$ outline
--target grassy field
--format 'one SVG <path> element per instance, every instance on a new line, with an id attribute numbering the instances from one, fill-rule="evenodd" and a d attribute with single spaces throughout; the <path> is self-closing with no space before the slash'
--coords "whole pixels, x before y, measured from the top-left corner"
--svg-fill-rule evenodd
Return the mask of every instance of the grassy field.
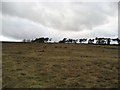
<path id="1" fill-rule="evenodd" d="M 48 43 L 44 44 L 38 43 L 4 43 L 2 44 L 3 48 L 2 58 L 3 78 L 3 87 L 8 88 L 116 88 L 118 84 L 118 46 L 97 45 L 93 45 L 73 44 L 52 44 Z"/>

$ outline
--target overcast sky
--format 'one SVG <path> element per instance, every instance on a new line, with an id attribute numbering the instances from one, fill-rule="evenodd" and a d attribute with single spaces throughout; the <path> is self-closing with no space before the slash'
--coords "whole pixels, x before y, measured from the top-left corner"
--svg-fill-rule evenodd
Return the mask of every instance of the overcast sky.
<path id="1" fill-rule="evenodd" d="M 2 22 L 2 35 L 0 35 L 1 40 L 16 40 L 29 39 L 33 39 L 37 37 L 48 37 L 53 38 L 54 41 L 57 41 L 65 37 L 68 38 L 86 38 L 105 37 L 109 37 L 114 38 L 118 37 L 118 3 L 116 2 L 2 2 L 2 9 L 0 12 L 0 19 Z"/>

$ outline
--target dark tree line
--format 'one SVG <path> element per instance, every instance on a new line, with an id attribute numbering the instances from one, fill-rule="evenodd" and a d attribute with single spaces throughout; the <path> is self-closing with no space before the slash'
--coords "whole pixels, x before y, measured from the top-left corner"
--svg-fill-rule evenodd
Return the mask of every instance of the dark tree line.
<path id="1" fill-rule="evenodd" d="M 101 45 L 110 45 L 111 41 L 116 41 L 120 46 L 120 39 L 118 38 L 114 39 L 108 38 L 100 38 L 96 37 L 95 39 L 86 39 L 87 38 L 79 39 L 69 39 L 65 38 L 62 40 L 58 42 L 61 43 L 78 43 L 76 42 L 81 43 L 87 42 L 88 44 L 94 44 L 95 43 Z M 86 41 L 88 40 L 88 42 Z"/>
<path id="2" fill-rule="evenodd" d="M 58 42 L 60 43 L 77 43 L 78 39 L 70 39 L 65 38 L 62 40 Z"/>
<path id="3" fill-rule="evenodd" d="M 52 40 L 52 38 L 48 38 L 40 37 L 42 38 L 37 38 L 34 40 L 25 40 L 24 38 L 23 42 L 30 42 L 43 43 L 47 43 L 47 42 Z"/>
<path id="4" fill-rule="evenodd" d="M 48 38 L 36 38 L 36 39 L 31 42 L 34 42 L 45 43 L 50 39 Z"/>
<path id="5" fill-rule="evenodd" d="M 80 43 L 81 44 L 87 42 L 89 44 L 93 44 L 96 43 L 94 44 L 105 45 L 110 45 L 111 43 L 111 41 L 116 41 L 120 46 L 120 39 L 118 38 L 113 39 L 109 38 L 100 38 L 96 37 L 95 39 L 85 39 L 87 38 L 79 39 L 71 39 L 63 38 L 63 40 L 60 40 L 59 43 Z M 24 38 L 23 42 L 30 42 L 43 43 L 47 43 L 47 42 L 52 40 L 52 38 L 48 38 L 47 36 L 47 38 L 41 37 L 42 38 L 37 38 L 33 40 L 25 40 Z"/>

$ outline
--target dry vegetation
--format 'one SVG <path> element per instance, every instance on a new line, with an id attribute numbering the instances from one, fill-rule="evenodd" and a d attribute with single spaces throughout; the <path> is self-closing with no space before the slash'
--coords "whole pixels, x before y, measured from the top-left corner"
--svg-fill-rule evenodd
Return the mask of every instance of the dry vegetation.
<path id="1" fill-rule="evenodd" d="M 2 60 L 3 66 L 3 87 L 8 88 L 100 88 L 104 87 L 111 88 L 116 88 L 118 84 L 118 46 L 97 45 L 92 45 L 72 44 L 51 44 L 31 43 L 3 43 L 3 52 L 2 57 L 3 55 L 3 62 Z"/>

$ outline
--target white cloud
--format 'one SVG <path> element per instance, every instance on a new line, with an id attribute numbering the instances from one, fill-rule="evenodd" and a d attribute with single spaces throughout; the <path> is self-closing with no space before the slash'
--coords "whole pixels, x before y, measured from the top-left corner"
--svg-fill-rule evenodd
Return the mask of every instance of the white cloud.
<path id="1" fill-rule="evenodd" d="M 89 38 L 98 36 L 101 37 L 117 37 L 117 33 L 118 21 L 117 23 L 118 18 L 117 13 L 118 13 L 117 9 L 118 9 L 117 3 L 113 2 L 109 3 L 110 2 L 105 3 L 99 2 L 94 3 L 92 2 L 87 3 L 83 2 L 78 3 L 72 2 L 59 2 L 61 3 L 54 2 L 50 3 L 46 2 L 26 3 L 18 2 L 20 3 L 10 2 L 4 2 L 2 6 L 3 14 L 3 19 L 2 17 L 3 25 L 3 36 L 7 36 L 12 37 L 17 39 L 21 39 L 28 38 L 28 39 L 33 38 L 44 36 L 45 37 L 53 37 L 55 41 L 56 41 L 63 38 L 63 37 L 74 38 L 80 38 L 85 37 Z"/>
<path id="2" fill-rule="evenodd" d="M 3 3 L 3 14 L 7 14 L 29 19 L 35 22 L 38 22 L 48 27 L 51 27 L 56 29 L 65 30 L 75 30 L 77 31 L 85 29 L 92 29 L 92 28 L 103 24 L 107 22 L 107 17 L 116 14 L 117 9 L 115 11 L 117 3 L 78 3 L 60 3 L 54 2 L 52 3 Z"/>
<path id="3" fill-rule="evenodd" d="M 0 35 L 0 41 L 20 41 L 22 40 L 18 40 L 10 37 L 6 37 L 2 35 Z"/>

